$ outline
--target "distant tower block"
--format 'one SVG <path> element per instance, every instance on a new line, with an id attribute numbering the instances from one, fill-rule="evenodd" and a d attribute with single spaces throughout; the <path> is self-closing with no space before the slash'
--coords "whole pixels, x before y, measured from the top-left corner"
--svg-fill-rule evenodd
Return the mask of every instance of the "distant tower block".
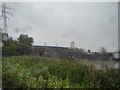
<path id="1" fill-rule="evenodd" d="M 56 41 L 56 45 L 57 47 L 57 43 Z"/>
<path id="2" fill-rule="evenodd" d="M 45 41 L 44 46 L 46 46 L 47 45 Z"/>
<path id="3" fill-rule="evenodd" d="M 73 40 L 70 44 L 70 48 L 75 48 L 75 42 Z"/>

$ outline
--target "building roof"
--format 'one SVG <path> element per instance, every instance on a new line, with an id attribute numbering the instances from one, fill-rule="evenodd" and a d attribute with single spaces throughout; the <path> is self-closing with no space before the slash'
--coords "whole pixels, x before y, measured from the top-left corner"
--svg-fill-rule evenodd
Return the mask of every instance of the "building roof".
<path id="1" fill-rule="evenodd" d="M 33 45 L 33 47 L 41 47 L 52 48 L 65 48 L 63 49 L 67 48 L 66 49 L 69 47 L 65 47 L 55 46 L 47 46 L 37 45 Z"/>

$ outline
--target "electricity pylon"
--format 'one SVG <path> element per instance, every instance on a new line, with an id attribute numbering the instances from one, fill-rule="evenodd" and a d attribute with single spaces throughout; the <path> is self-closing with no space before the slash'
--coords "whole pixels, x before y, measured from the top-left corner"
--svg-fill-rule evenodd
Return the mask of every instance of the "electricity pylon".
<path id="1" fill-rule="evenodd" d="M 0 28 L 2 33 L 4 33 L 8 34 L 8 25 L 7 24 L 8 20 L 10 20 L 8 16 L 7 17 L 8 14 L 12 16 L 13 16 L 11 12 L 12 11 L 16 11 L 14 9 L 7 7 L 5 3 L 2 3 L 2 7 L 1 5 L 2 9 L 1 7 L 1 13 L 0 20 L 1 28 Z"/>

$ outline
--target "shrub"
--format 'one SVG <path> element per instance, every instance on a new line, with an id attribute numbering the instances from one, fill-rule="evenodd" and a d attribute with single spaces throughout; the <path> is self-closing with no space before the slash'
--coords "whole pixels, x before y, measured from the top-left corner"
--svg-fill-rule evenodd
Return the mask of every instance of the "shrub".
<path id="1" fill-rule="evenodd" d="M 16 88 L 95 88 L 118 87 L 119 89 L 120 85 L 120 72 L 118 71 L 109 71 L 111 70 L 105 71 L 106 72 L 96 70 L 94 66 L 90 65 L 87 65 L 79 61 L 77 62 L 66 60 L 62 60 L 58 61 L 53 59 L 41 57 L 33 56 L 12 56 L 14 57 L 4 58 L 3 59 L 3 81 L 3 88 L 11 87 Z"/>

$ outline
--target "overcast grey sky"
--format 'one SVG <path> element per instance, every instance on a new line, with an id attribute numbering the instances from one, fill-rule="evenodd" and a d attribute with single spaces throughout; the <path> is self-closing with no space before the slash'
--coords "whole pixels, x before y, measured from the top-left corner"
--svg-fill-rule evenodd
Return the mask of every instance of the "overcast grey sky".
<path id="1" fill-rule="evenodd" d="M 102 2 L 84 2 L 86 3 L 78 2 L 53 2 L 41 3 L 43 2 L 36 3 L 38 2 L 30 3 L 26 2 L 20 3 L 15 3 L 11 2 L 13 3 L 6 3 L 7 5 L 8 6 L 15 9 L 14 17 L 10 17 L 11 19 L 8 23 L 8 28 L 9 28 L 8 32 L 10 36 L 11 36 L 15 39 L 22 33 L 27 34 L 32 37 L 34 38 L 34 44 L 44 45 L 45 41 L 48 45 L 56 45 L 56 42 L 58 46 L 65 46 L 69 47 L 71 42 L 71 41 L 75 41 L 75 46 L 79 48 L 82 48 L 86 50 L 89 49 L 93 51 L 98 51 L 100 47 L 104 47 L 109 51 L 114 51 L 118 49 L 118 6 L 117 2 L 108 2 L 110 3 L 105 2 L 101 3 Z"/>

